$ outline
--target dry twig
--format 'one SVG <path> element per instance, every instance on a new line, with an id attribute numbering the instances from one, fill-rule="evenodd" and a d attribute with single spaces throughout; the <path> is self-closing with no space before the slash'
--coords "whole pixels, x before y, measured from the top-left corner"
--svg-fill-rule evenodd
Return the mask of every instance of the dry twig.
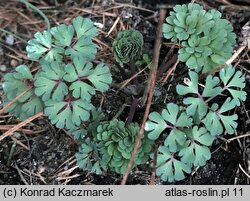
<path id="1" fill-rule="evenodd" d="M 43 112 L 40 112 L 32 116 L 25 120 L 13 127 L 9 130 L 1 135 L 0 137 L 0 141 L 9 136 L 14 132 L 27 124 L 37 118 L 43 115 Z"/>

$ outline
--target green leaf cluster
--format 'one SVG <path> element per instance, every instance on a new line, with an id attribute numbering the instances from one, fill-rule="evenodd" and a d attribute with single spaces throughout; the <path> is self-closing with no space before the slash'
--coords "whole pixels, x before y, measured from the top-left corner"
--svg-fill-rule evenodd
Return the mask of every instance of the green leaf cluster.
<path id="1" fill-rule="evenodd" d="M 135 142 L 139 133 L 139 125 L 136 123 L 131 123 L 126 126 L 124 122 L 115 119 L 111 121 L 102 124 L 97 127 L 97 132 L 96 139 L 102 146 L 100 152 L 102 156 L 102 160 L 106 163 L 109 169 L 121 174 L 124 174 L 126 170 L 128 164 L 135 144 Z M 137 165 L 144 164 L 148 159 L 149 154 L 152 149 L 152 142 L 145 137 L 141 141 L 135 157 L 133 167 Z"/>
<path id="2" fill-rule="evenodd" d="M 181 45 L 178 56 L 180 61 L 185 62 L 187 66 L 191 69 L 193 69 L 197 72 L 202 71 L 203 73 L 207 72 L 211 70 L 217 66 L 224 63 L 231 56 L 235 42 L 236 35 L 233 32 L 233 28 L 231 24 L 228 20 L 221 18 L 221 13 L 216 10 L 211 10 L 207 11 L 202 8 L 199 4 L 193 3 L 188 3 L 190 4 L 176 5 L 173 9 L 175 10 L 170 12 L 170 16 L 166 18 L 166 23 L 163 24 L 163 33 L 165 38 L 170 39 L 174 42 L 179 41 Z"/>
<path id="3" fill-rule="evenodd" d="M 92 42 L 91 38 L 97 35 L 97 29 L 89 18 L 84 18 L 79 16 L 73 19 L 73 25 L 68 25 L 62 24 L 45 31 L 35 33 L 34 38 L 28 41 L 28 45 L 26 48 L 28 58 L 32 60 L 38 60 L 40 63 L 56 61 L 59 62 L 63 62 L 64 56 L 69 56 L 72 61 L 76 57 L 81 57 L 87 59 L 94 59 L 97 51 L 96 45 Z"/>
<path id="4" fill-rule="evenodd" d="M 21 119 L 22 120 L 24 120 L 33 115 L 39 112 L 43 111 L 44 106 L 43 103 L 38 96 L 35 95 L 33 87 L 34 83 L 34 78 L 28 67 L 25 65 L 21 65 L 17 67 L 16 66 L 15 72 L 11 73 L 7 73 L 4 77 L 5 83 L 4 81 L 3 88 L 6 98 L 6 103 L 10 102 L 11 101 L 19 95 L 24 92 L 27 91 L 23 96 L 16 101 L 9 107 L 7 111 L 12 114 Z"/>
<path id="5" fill-rule="evenodd" d="M 138 31 L 133 29 L 128 29 L 130 30 L 125 30 L 118 33 L 112 45 L 112 50 L 115 58 L 117 62 L 119 62 L 121 64 L 125 64 L 131 62 L 129 61 L 134 61 L 134 62 L 141 57 L 142 53 L 143 45 L 143 38 L 142 34 Z"/>
<path id="6" fill-rule="evenodd" d="M 185 178 L 185 173 L 190 173 L 193 166 L 204 166 L 207 160 L 211 159 L 210 147 L 217 136 L 224 133 L 233 134 L 237 126 L 237 114 L 229 114 L 235 107 L 240 105 L 240 102 L 246 100 L 246 92 L 242 90 L 245 86 L 245 79 L 241 72 L 236 70 L 230 65 L 220 71 L 218 75 L 208 75 L 203 84 L 199 82 L 198 74 L 193 71 L 189 71 L 189 79 L 185 79 L 185 85 L 177 84 L 177 93 L 184 96 L 183 102 L 185 106 L 184 108 L 173 103 L 168 103 L 161 113 L 155 112 L 151 112 L 145 126 L 145 130 L 148 131 L 148 138 L 152 140 L 164 139 L 163 145 L 160 146 L 158 150 L 156 175 L 161 177 L 162 180 L 171 182 L 181 180 Z M 219 103 L 213 101 L 217 96 L 226 101 Z"/>
<path id="7" fill-rule="evenodd" d="M 76 155 L 78 165 L 81 169 L 86 170 L 100 174 L 104 171 L 110 170 L 120 174 L 124 174 L 126 170 L 137 138 L 139 133 L 139 125 L 136 123 L 130 123 L 129 125 L 125 125 L 125 123 L 116 119 L 112 119 L 114 120 L 95 123 L 94 122 L 88 125 L 86 129 L 87 131 L 83 137 L 83 141 L 80 146 L 79 151 Z M 143 137 L 141 141 L 137 152 L 134 161 L 133 168 L 138 165 L 145 164 L 148 160 L 150 153 L 152 153 L 152 149 L 153 141 L 149 140 L 147 137 Z"/>
<path id="8" fill-rule="evenodd" d="M 55 124 L 58 128 L 63 128 L 72 129 L 79 126 L 84 121 L 88 121 L 90 116 L 90 111 L 93 107 L 91 100 L 92 96 L 96 94 L 96 91 L 104 92 L 109 89 L 109 84 L 113 81 L 108 67 L 101 63 L 95 66 L 90 62 L 88 62 L 84 59 L 79 57 L 75 57 L 72 62 L 73 63 L 66 64 L 54 62 L 43 64 L 35 82 L 35 91 L 36 95 L 41 96 L 45 104 L 45 113 L 54 125 Z"/>
<path id="9" fill-rule="evenodd" d="M 219 76 L 215 76 L 211 75 L 207 76 L 203 87 L 199 89 L 198 77 L 198 73 L 190 71 L 189 74 L 190 79 L 185 84 L 187 85 L 177 85 L 177 94 L 182 95 L 188 96 L 183 99 L 183 102 L 186 106 L 186 110 L 187 114 L 194 117 L 204 123 L 206 127 L 210 132 L 213 136 L 222 134 L 225 130 L 229 134 L 233 134 L 237 126 L 236 120 L 238 119 L 237 114 L 230 115 L 226 114 L 231 110 L 240 105 L 240 101 L 246 101 L 246 92 L 242 90 L 245 86 L 245 79 L 241 72 L 235 70 L 235 68 L 230 65 L 220 71 Z M 223 96 L 227 95 L 225 102 L 221 103 L 219 107 L 219 103 L 214 103 L 213 100 L 216 96 L 225 97 Z"/>
<path id="10" fill-rule="evenodd" d="M 73 19 L 73 25 L 68 25 L 62 24 L 42 32 L 38 32 L 34 35 L 34 39 L 29 40 L 26 50 L 30 59 L 39 61 L 40 68 L 33 78 L 27 66 L 21 66 L 16 69 L 16 73 L 7 74 L 5 77 L 5 90 L 8 100 L 10 101 L 29 87 L 27 84 L 31 83 L 32 90 L 27 93 L 13 105 L 9 110 L 14 114 L 22 119 L 26 119 L 39 111 L 43 111 L 57 128 L 65 128 L 69 130 L 75 130 L 84 122 L 88 121 L 90 117 L 90 112 L 94 107 L 90 101 L 97 91 L 104 92 L 108 90 L 112 81 L 112 77 L 109 68 L 104 64 L 91 62 L 95 57 L 97 46 L 92 42 L 92 38 L 97 34 L 97 29 L 91 20 L 87 18 L 77 17 Z"/>
<path id="11" fill-rule="evenodd" d="M 76 154 L 76 158 L 78 167 L 84 170 L 87 170 L 93 173 L 98 174 L 102 174 L 103 171 L 107 170 L 107 168 L 106 164 L 102 159 L 99 152 L 100 146 L 100 144 L 96 143 L 97 142 L 91 140 L 90 138 L 86 138 L 79 148 L 79 152 L 77 153 Z"/>

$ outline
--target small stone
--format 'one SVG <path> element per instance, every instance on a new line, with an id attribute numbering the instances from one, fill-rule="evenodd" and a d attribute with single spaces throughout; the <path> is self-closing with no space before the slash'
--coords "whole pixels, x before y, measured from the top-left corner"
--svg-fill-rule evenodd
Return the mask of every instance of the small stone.
<path id="1" fill-rule="evenodd" d="M 15 132 L 11 135 L 17 139 L 19 139 L 21 136 L 21 134 L 17 132 Z"/>
<path id="2" fill-rule="evenodd" d="M 10 45 L 11 47 L 14 43 L 14 39 L 13 35 L 7 35 L 5 40 L 6 44 Z"/>
<path id="3" fill-rule="evenodd" d="M 94 22 L 94 25 L 101 29 L 105 26 L 101 23 L 95 22 Z"/>
<path id="4" fill-rule="evenodd" d="M 12 59 L 10 63 L 10 64 L 12 67 L 16 67 L 18 64 L 18 62 L 14 59 Z"/>
<path id="5" fill-rule="evenodd" d="M 7 70 L 7 66 L 5 65 L 0 65 L 0 71 L 5 72 Z"/>

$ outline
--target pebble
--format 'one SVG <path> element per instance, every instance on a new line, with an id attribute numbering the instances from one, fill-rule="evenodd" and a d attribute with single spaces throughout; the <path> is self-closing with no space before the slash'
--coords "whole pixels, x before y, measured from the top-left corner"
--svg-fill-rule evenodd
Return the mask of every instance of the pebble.
<path id="1" fill-rule="evenodd" d="M 101 29 L 105 26 L 101 23 L 95 22 L 94 22 L 94 25 Z"/>
<path id="2" fill-rule="evenodd" d="M 10 63 L 10 64 L 12 67 L 16 67 L 18 64 L 17 60 L 13 59 L 12 59 Z"/>
<path id="3" fill-rule="evenodd" d="M 21 135 L 19 132 L 15 132 L 11 135 L 14 137 L 18 139 L 22 136 Z"/>
<path id="4" fill-rule="evenodd" d="M 14 43 L 14 39 L 13 35 L 7 35 L 5 40 L 6 44 L 10 45 L 11 47 Z"/>
<path id="5" fill-rule="evenodd" d="M 0 71 L 5 72 L 7 70 L 7 66 L 5 65 L 0 65 Z"/>

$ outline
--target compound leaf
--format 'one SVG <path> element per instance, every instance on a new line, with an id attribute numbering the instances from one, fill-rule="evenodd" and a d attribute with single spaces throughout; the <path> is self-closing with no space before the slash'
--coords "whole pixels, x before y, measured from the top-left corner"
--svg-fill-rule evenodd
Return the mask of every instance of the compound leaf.
<path id="1" fill-rule="evenodd" d="M 224 85 L 224 86 L 230 93 L 236 102 L 237 106 L 241 105 L 240 104 L 240 101 L 245 101 L 246 99 L 246 92 L 242 90 L 245 86 L 246 85 L 245 80 L 245 78 L 240 71 L 236 71 L 236 74 L 235 72 L 235 68 L 231 65 L 228 66 L 220 71 L 220 77 Z M 238 87 L 241 90 L 237 90 Z"/>
<path id="2" fill-rule="evenodd" d="M 191 118 L 184 112 L 182 112 L 179 106 L 173 103 L 169 103 L 166 105 L 166 109 L 163 109 L 161 114 L 154 112 L 150 113 L 149 118 L 151 120 L 146 122 L 145 130 L 150 131 L 148 134 L 148 138 L 155 141 L 166 128 L 169 128 L 171 131 L 167 138 L 166 137 L 165 143 L 166 147 L 168 145 L 170 149 L 170 151 L 175 151 L 177 148 L 177 144 L 178 144 L 182 145 L 185 141 L 186 138 L 185 135 L 180 129 L 181 128 L 187 127 L 193 125 L 192 118 Z"/>
<path id="3" fill-rule="evenodd" d="M 178 160 L 173 157 L 173 153 L 169 152 L 168 148 L 164 146 L 160 146 L 158 150 L 159 152 L 157 158 L 157 164 L 156 175 L 162 177 L 160 178 L 164 181 L 172 182 L 176 180 L 177 181 L 181 180 L 185 178 L 184 171 L 185 173 L 189 173 L 192 171 L 191 170 L 190 166 Z"/>
<path id="4" fill-rule="evenodd" d="M 64 96 L 68 94 L 68 88 L 66 84 L 63 80 L 63 77 L 65 73 L 61 64 L 56 62 L 52 62 L 52 63 L 44 65 L 40 72 L 38 74 L 35 81 L 35 92 L 37 96 L 42 96 L 42 100 L 45 101 L 51 99 L 60 101 L 63 100 Z"/>
<path id="5" fill-rule="evenodd" d="M 103 165 L 104 164 L 98 161 L 100 161 L 99 152 L 99 146 L 96 142 L 92 141 L 88 138 L 86 139 L 85 139 L 81 146 L 80 145 L 79 151 L 76 155 L 77 164 L 81 169 L 89 171 L 97 174 L 101 174 L 103 171 L 107 169 L 107 167 Z"/>
<path id="6" fill-rule="evenodd" d="M 29 69 L 26 65 L 21 65 L 17 67 L 16 68 L 15 72 L 11 73 L 7 73 L 4 77 L 3 89 L 7 98 L 7 102 L 10 102 L 20 94 L 27 90 L 29 90 L 20 98 L 10 107 L 9 107 L 7 111 L 12 114 L 13 114 L 21 120 L 24 120 L 33 115 L 43 110 L 43 104 L 40 99 L 34 94 L 34 90 L 31 86 L 33 85 L 34 80 L 32 75 Z"/>

